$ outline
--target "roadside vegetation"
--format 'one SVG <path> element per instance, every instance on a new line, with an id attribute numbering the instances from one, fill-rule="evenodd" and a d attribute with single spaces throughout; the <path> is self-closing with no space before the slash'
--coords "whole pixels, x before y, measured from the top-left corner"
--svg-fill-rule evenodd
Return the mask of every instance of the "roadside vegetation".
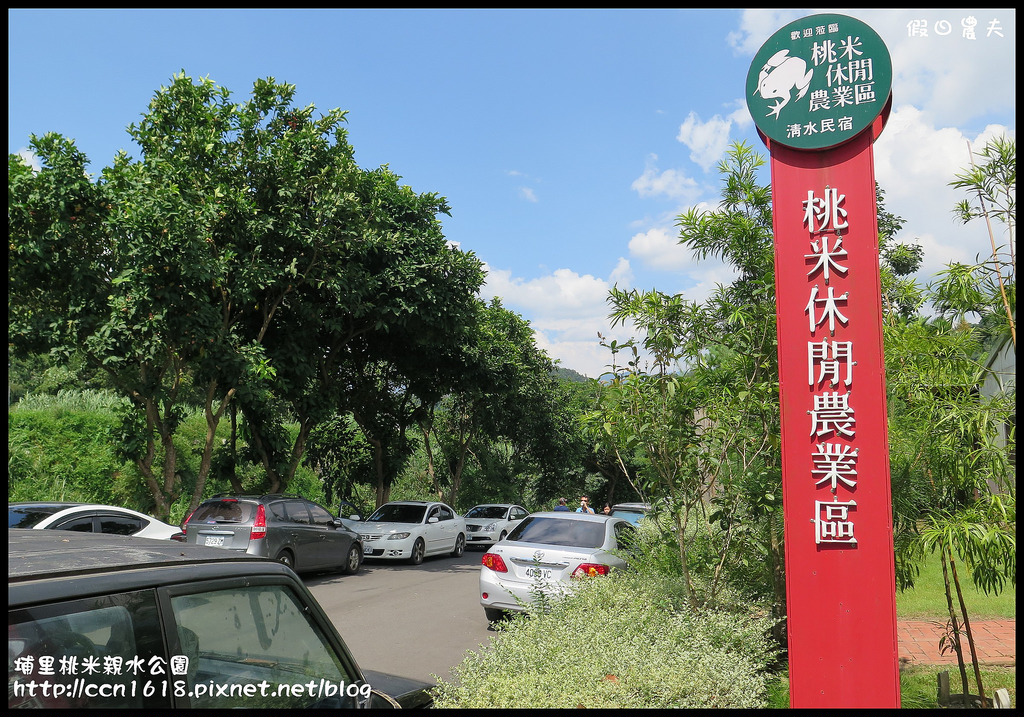
<path id="1" fill-rule="evenodd" d="M 440 227 L 447 200 L 406 187 L 388 167 L 359 168 L 344 127 L 345 112 L 294 106 L 295 87 L 267 78 L 240 102 L 225 88 L 180 74 L 159 91 L 130 134 L 138 146 L 137 159 L 121 153 L 94 179 L 73 140 L 53 133 L 31 138 L 40 170 L 9 156 L 9 500 L 65 499 L 122 504 L 177 523 L 204 498 L 219 492 L 296 492 L 331 507 L 341 497 L 368 511 L 391 499 L 437 498 L 462 511 L 479 502 L 517 502 L 532 510 L 550 508 L 558 497 L 587 493 L 595 504 L 643 500 L 658 506 L 649 562 L 551 609 L 508 624 L 493 647 L 459 667 L 460 684 L 444 685 L 439 699 L 458 704 L 500 693 L 484 685 L 490 673 L 507 700 L 521 694 L 567 706 L 583 688 L 601 705 L 640 699 L 681 706 L 770 706 L 784 698 L 772 660 L 786 644 L 786 599 L 771 200 L 760 155 L 744 143 L 732 146 L 721 163 L 721 202 L 678 216 L 679 242 L 696 257 L 727 264 L 735 278 L 702 302 L 649 289 L 611 290 L 609 318 L 635 334 L 625 343 L 602 338 L 610 370 L 598 381 L 557 366 L 535 343 L 528 322 L 496 301 L 482 302 L 483 262 L 446 242 Z M 962 689 L 989 694 L 1002 679 L 979 667 L 969 641 L 970 619 L 1005 612 L 1005 596 L 1015 596 L 1015 391 L 1013 379 L 994 370 L 1005 355 L 1015 355 L 1015 141 L 1000 138 L 975 151 L 950 184 L 964 193 L 955 216 L 989 227 L 992 253 L 949 266 L 928 286 L 915 281 L 924 250 L 900 236 L 903 224 L 877 192 L 897 590 L 903 595 L 929 594 L 923 602 L 899 608 L 946 623 Z M 663 669 L 643 640 L 681 661 Z M 540 657 L 558 637 L 566 641 L 556 663 Z M 625 640 L 637 665 L 613 659 Z M 666 687 L 661 691 L 639 673 L 641 664 Z M 714 669 L 693 662 L 692 642 Z M 572 640 L 585 627 L 594 639 Z"/>
<path id="2" fill-rule="evenodd" d="M 734 590 L 720 593 L 717 603 L 694 610 L 672 549 L 651 525 L 631 568 L 608 577 L 583 579 L 575 591 L 559 600 L 540 602 L 541 607 L 496 624 L 497 637 L 452 669 L 453 681 L 441 680 L 435 694 L 438 708 L 526 708 L 758 708 L 767 706 L 767 690 L 779 651 L 772 638 L 768 605 Z"/>

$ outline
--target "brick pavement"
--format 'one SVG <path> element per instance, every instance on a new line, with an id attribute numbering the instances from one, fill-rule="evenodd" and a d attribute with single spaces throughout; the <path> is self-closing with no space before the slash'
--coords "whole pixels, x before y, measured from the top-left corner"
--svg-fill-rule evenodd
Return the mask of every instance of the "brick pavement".
<path id="1" fill-rule="evenodd" d="M 897 620 L 898 651 L 901 662 L 906 661 L 912 664 L 929 665 L 957 664 L 956 655 L 953 651 L 940 655 L 938 643 L 945 630 L 945 621 L 907 621 Z M 971 626 L 980 663 L 990 665 L 1015 665 L 1015 619 L 998 620 L 971 620 Z M 969 649 L 966 636 L 962 636 L 965 661 L 969 661 Z"/>

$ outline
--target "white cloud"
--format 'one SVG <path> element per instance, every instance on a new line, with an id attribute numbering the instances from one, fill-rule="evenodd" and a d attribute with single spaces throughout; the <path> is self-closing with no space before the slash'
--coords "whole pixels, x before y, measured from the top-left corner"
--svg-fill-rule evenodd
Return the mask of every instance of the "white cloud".
<path id="1" fill-rule="evenodd" d="M 664 271 L 681 271 L 693 266 L 694 262 L 690 252 L 679 244 L 677 233 L 661 227 L 655 227 L 643 232 L 635 234 L 629 241 L 629 248 L 631 256 L 636 257 L 647 267 Z"/>
<path id="2" fill-rule="evenodd" d="M 949 186 L 955 175 L 969 165 L 968 141 L 975 152 L 980 150 L 988 139 L 1004 134 L 1012 138 L 1016 132 L 1003 126 L 989 126 L 980 134 L 971 138 L 955 127 L 933 127 L 926 113 L 914 107 L 902 106 L 895 109 L 874 148 L 876 179 L 885 194 L 885 208 L 905 220 L 905 226 L 896 239 L 906 242 L 918 241 L 924 250 L 924 259 L 919 276 L 925 280 L 951 261 L 974 262 L 978 254 L 985 255 L 991 250 L 985 222 L 975 221 L 963 226 L 953 215 L 955 204 L 967 196 L 961 191 Z"/>
<path id="3" fill-rule="evenodd" d="M 22 148 L 18 150 L 17 154 L 34 172 L 38 172 L 42 169 L 39 157 L 29 148 Z"/>
<path id="4" fill-rule="evenodd" d="M 606 349 L 600 346 L 598 332 L 625 340 L 623 329 L 612 332 L 608 319 L 609 308 L 607 298 L 610 287 L 617 282 L 623 288 L 623 281 L 632 278 L 628 260 L 620 258 L 607 280 L 589 275 L 581 275 L 569 269 L 559 269 L 550 274 L 529 280 L 515 277 L 508 271 L 487 267 L 487 280 L 480 294 L 485 298 L 500 297 L 505 307 L 529 317 L 539 347 L 547 352 L 551 358 L 560 360 L 562 365 L 594 378 L 603 373 L 610 358 Z"/>
<path id="5" fill-rule="evenodd" d="M 700 194 L 700 190 L 695 180 L 679 170 L 670 169 L 663 171 L 659 171 L 656 165 L 657 155 L 649 155 L 644 173 L 632 183 L 631 187 L 643 198 L 661 196 L 672 199 L 691 200 Z"/>
<path id="6" fill-rule="evenodd" d="M 896 103 L 913 104 L 943 124 L 959 127 L 992 112 L 1013 110 L 1015 103 L 1014 78 L 1015 58 L 1015 9 L 952 9 L 858 10 L 849 12 L 876 30 L 889 49 L 893 68 L 893 96 Z M 924 20 L 927 34 L 911 36 L 907 24 L 917 20 Z M 962 23 L 972 17 L 976 20 L 973 40 L 965 38 Z M 949 23 L 948 35 L 939 35 L 941 22 Z M 992 21 L 998 23 L 1002 37 L 988 27 Z"/>
<path id="7" fill-rule="evenodd" d="M 539 201 L 533 189 L 528 187 L 519 187 L 518 190 L 520 196 L 528 201 L 535 203 Z"/>
<path id="8" fill-rule="evenodd" d="M 803 16 L 814 13 L 788 9 L 784 10 L 776 9 L 748 9 L 743 11 L 740 22 L 740 30 L 728 33 L 727 40 L 737 54 L 753 56 L 765 41 L 780 28 L 793 21 Z"/>
<path id="9" fill-rule="evenodd" d="M 632 284 L 634 277 L 630 263 L 627 259 L 620 257 L 615 267 L 609 277 L 609 281 L 614 285 L 616 285 L 623 289 L 628 289 Z"/>
<path id="10" fill-rule="evenodd" d="M 677 139 L 691 149 L 690 158 L 706 172 L 712 168 L 724 155 L 729 143 L 732 120 L 716 115 L 706 122 L 702 122 L 696 113 L 690 112 L 686 119 L 680 127 Z"/>
<path id="11" fill-rule="evenodd" d="M 596 306 L 604 312 L 604 302 L 611 284 L 607 281 L 590 275 L 581 275 L 569 269 L 557 269 L 553 273 L 530 280 L 512 277 L 510 272 L 486 267 L 487 279 L 481 293 L 487 297 L 500 296 L 505 305 L 522 307 L 535 316 L 554 316 L 576 318 L 583 316 L 591 316 L 598 312 Z"/>

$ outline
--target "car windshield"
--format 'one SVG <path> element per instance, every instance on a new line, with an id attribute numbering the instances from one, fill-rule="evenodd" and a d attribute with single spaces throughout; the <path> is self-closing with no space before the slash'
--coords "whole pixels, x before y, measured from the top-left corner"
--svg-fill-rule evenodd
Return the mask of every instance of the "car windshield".
<path id="1" fill-rule="evenodd" d="M 503 506 L 478 506 L 473 508 L 465 514 L 464 518 L 500 519 L 505 517 L 507 508 Z"/>
<path id="2" fill-rule="evenodd" d="M 421 505 L 390 504 L 379 507 L 367 521 L 372 522 L 412 523 L 417 524 L 422 522 L 426 507 Z"/>
<path id="3" fill-rule="evenodd" d="M 524 519 L 507 537 L 507 541 L 587 548 L 597 548 L 604 545 L 606 525 L 604 521 L 581 520 L 562 518 L 530 516 Z"/>
<path id="4" fill-rule="evenodd" d="M 32 528 L 46 518 L 67 507 L 66 505 L 34 505 L 32 506 L 9 506 L 9 528 Z"/>

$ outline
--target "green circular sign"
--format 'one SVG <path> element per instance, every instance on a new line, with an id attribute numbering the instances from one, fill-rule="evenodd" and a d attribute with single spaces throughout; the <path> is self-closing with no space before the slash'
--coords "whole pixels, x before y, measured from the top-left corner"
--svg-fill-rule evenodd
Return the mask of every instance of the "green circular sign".
<path id="1" fill-rule="evenodd" d="M 747 106 L 759 130 L 774 142 L 793 148 L 810 150 L 830 148 L 850 140 L 868 127 L 883 110 L 891 94 L 892 76 L 891 58 L 883 41 L 869 26 L 857 19 L 840 14 L 817 14 L 792 22 L 776 32 L 755 54 L 746 79 Z"/>

